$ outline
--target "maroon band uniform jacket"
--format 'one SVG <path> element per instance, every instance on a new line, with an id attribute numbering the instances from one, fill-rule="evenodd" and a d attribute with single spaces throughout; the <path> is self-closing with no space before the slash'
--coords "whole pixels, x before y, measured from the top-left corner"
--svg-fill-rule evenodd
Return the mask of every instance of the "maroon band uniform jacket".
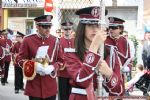
<path id="1" fill-rule="evenodd" d="M 75 48 L 74 50 L 74 38 L 70 39 L 66 39 L 63 37 L 61 38 L 60 39 L 60 44 L 59 42 L 60 46 L 59 45 L 60 49 L 59 47 L 60 54 L 59 52 L 60 56 L 61 58 L 62 56 L 63 64 L 60 69 L 59 71 L 58 69 L 58 76 L 61 77 L 68 78 L 69 76 L 65 66 L 63 65 L 65 65 L 64 54 L 65 53 L 70 52 L 74 52 Z"/>
<path id="2" fill-rule="evenodd" d="M 125 37 L 121 36 L 117 39 L 114 39 L 110 36 L 108 36 L 105 42 L 107 44 L 111 45 L 116 46 L 116 49 L 120 58 L 120 60 L 123 68 L 124 67 L 129 67 L 130 71 L 131 71 L 132 64 L 132 60 L 130 56 L 130 49 L 129 44 L 126 39 Z"/>
<path id="3" fill-rule="evenodd" d="M 13 45 L 12 50 L 12 58 L 14 62 L 13 61 L 14 65 L 19 65 L 17 64 L 15 58 L 16 60 L 20 49 L 20 47 L 21 43 L 19 42 L 17 42 Z"/>
<path id="4" fill-rule="evenodd" d="M 43 46 L 49 46 L 48 52 L 49 64 L 54 65 L 55 68 L 57 69 L 58 66 L 56 62 L 57 61 L 58 43 L 58 38 L 55 37 L 49 34 L 49 36 L 45 38 L 43 38 L 38 34 L 34 34 L 24 37 L 24 39 L 21 45 L 20 51 L 18 56 L 17 61 L 21 67 L 24 64 L 22 63 L 26 61 L 24 60 L 30 60 L 34 58 L 35 58 L 38 48 L 38 47 Z M 38 75 L 40 74 L 36 74 L 35 78 L 32 80 L 27 80 L 25 91 L 25 94 L 29 96 L 44 98 L 47 98 L 56 95 L 57 91 L 57 89 L 56 78 L 52 78 L 50 75 L 42 76 Z"/>
<path id="5" fill-rule="evenodd" d="M 70 79 L 70 83 L 73 88 L 83 89 L 84 90 L 88 87 L 92 80 L 93 80 L 94 84 L 93 88 L 94 87 L 96 87 L 97 81 L 94 77 L 96 75 L 95 70 L 96 67 L 101 57 L 100 56 L 89 51 L 88 50 L 85 54 L 83 63 L 75 53 L 66 53 L 65 56 L 66 61 L 65 65 L 67 70 L 69 74 Z M 105 78 L 105 76 L 104 75 L 104 80 L 103 84 L 109 93 L 109 95 L 114 96 L 121 96 L 123 93 L 123 85 L 121 76 L 120 71 L 120 65 L 118 59 L 118 57 L 116 51 L 113 47 L 111 48 L 110 46 L 106 46 L 107 57 L 106 55 L 105 59 L 108 64 L 112 69 L 113 70 L 113 74 L 109 80 Z M 73 93 L 73 91 L 71 95 L 69 99 L 70 100 L 87 100 L 87 95 L 89 94 L 83 95 L 77 93 Z M 110 53 L 110 50 L 112 50 L 112 53 Z M 74 92 L 78 92 L 76 91 L 74 91 Z"/>
<path id="6" fill-rule="evenodd" d="M 6 62 L 10 62 L 11 60 L 11 50 L 13 45 L 11 40 L 6 38 L 6 48 L 8 49 L 8 53 L 6 54 L 5 59 Z"/>
<path id="7" fill-rule="evenodd" d="M 5 53 L 6 41 L 4 37 L 0 36 L 0 76 L 2 76 L 3 78 L 5 70 L 4 67 L 5 57 Z"/>

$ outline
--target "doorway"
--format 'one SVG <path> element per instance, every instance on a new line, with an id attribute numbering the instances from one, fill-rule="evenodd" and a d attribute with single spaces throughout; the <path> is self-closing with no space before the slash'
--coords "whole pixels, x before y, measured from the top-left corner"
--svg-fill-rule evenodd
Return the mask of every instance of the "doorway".
<path id="1" fill-rule="evenodd" d="M 26 20 L 26 35 L 32 34 L 33 32 L 33 20 L 28 20 L 30 19 Z"/>

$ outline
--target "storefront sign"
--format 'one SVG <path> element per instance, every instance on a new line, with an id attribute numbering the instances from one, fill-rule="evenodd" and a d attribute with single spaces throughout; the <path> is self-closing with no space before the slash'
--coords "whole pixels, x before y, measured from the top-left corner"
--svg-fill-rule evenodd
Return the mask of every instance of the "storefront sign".
<path id="1" fill-rule="evenodd" d="M 31 8 L 40 7 L 44 7 L 44 4 L 45 0 L 2 0 L 2 8 Z"/>

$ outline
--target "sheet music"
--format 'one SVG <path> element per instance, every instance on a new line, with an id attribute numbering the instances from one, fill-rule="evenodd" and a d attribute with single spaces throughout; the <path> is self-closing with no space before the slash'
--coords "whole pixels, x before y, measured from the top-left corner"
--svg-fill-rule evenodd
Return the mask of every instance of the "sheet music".
<path id="1" fill-rule="evenodd" d="M 45 58 L 48 52 L 49 46 L 40 46 L 37 51 L 36 56 L 36 58 Z"/>

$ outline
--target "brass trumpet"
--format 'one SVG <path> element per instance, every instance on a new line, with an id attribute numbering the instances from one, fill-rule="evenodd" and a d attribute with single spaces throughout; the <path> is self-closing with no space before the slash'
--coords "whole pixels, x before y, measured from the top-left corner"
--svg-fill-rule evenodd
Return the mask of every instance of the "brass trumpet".
<path id="1" fill-rule="evenodd" d="M 33 60 L 36 62 L 40 63 L 45 67 L 49 65 L 49 60 L 47 56 L 44 58 L 34 58 Z"/>

